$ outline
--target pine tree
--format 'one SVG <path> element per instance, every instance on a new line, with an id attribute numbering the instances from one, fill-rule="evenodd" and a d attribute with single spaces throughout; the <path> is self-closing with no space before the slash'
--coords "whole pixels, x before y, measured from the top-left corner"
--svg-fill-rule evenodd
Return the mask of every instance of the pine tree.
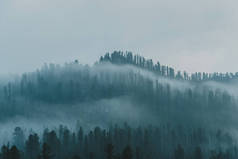
<path id="1" fill-rule="evenodd" d="M 40 159 L 49 159 L 53 158 L 53 156 L 51 152 L 50 147 L 49 148 L 48 144 L 44 143 L 42 147 L 42 151 L 40 157 Z"/>
<path id="2" fill-rule="evenodd" d="M 200 147 L 196 147 L 194 154 L 194 159 L 202 159 L 202 152 Z"/>
<path id="3" fill-rule="evenodd" d="M 127 146 L 126 147 L 123 151 L 122 155 L 122 159 L 132 159 L 133 157 L 133 153 L 131 147 L 129 145 Z"/>
<path id="4" fill-rule="evenodd" d="M 184 159 L 185 154 L 184 156 L 184 150 L 180 144 L 176 147 L 178 148 L 175 150 L 175 159 Z"/>
<path id="5" fill-rule="evenodd" d="M 108 144 L 106 147 L 106 151 L 105 149 L 107 155 L 107 159 L 113 159 L 114 151 L 114 146 L 112 144 Z"/>
<path id="6" fill-rule="evenodd" d="M 1 159 L 10 159 L 10 153 L 9 146 L 3 145 L 1 149 Z"/>
<path id="7" fill-rule="evenodd" d="M 40 147 L 39 138 L 37 134 L 32 135 L 32 133 L 28 138 L 28 139 L 25 144 L 26 158 L 29 159 L 35 158 L 39 155 L 40 151 Z"/>
<path id="8" fill-rule="evenodd" d="M 10 159 L 20 159 L 20 153 L 16 146 L 12 146 L 10 150 L 9 155 Z"/>

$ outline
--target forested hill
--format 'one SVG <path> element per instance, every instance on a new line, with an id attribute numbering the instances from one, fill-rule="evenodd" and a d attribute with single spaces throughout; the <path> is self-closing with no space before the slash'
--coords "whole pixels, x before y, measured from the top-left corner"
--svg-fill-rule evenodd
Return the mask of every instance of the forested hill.
<path id="1" fill-rule="evenodd" d="M 195 149 L 197 154 L 203 154 L 205 159 L 227 159 L 237 159 L 238 153 L 237 147 L 238 143 L 237 135 L 238 129 L 238 81 L 230 79 L 236 79 L 238 74 L 206 74 L 196 73 L 190 76 L 186 73 L 175 72 L 173 68 L 162 66 L 158 63 L 154 65 L 152 61 L 139 56 L 135 56 L 131 53 L 114 52 L 103 57 L 94 65 L 90 66 L 80 64 L 77 60 L 63 65 L 51 64 L 45 64 L 38 70 L 28 73 L 24 73 L 21 77 L 0 83 L 0 143 L 9 143 L 12 130 L 17 127 L 13 135 L 14 143 L 23 153 L 24 159 L 32 159 L 48 150 L 47 145 L 52 149 L 51 153 L 56 156 L 51 159 L 63 159 L 70 158 L 74 155 L 81 156 L 85 159 L 99 159 L 106 158 L 103 148 L 115 144 L 115 153 L 118 153 L 121 159 L 134 159 L 123 156 L 128 150 L 125 145 L 130 145 L 134 152 L 135 159 L 154 159 L 160 158 L 169 159 L 201 159 L 201 157 L 192 157 Z M 0 155 L 0 159 L 14 159 L 2 157 L 17 151 L 15 147 L 3 146 Z M 82 128 L 72 131 L 61 126 L 57 129 L 58 125 L 63 124 L 72 128 L 76 121 Z M 24 131 L 17 126 L 27 127 L 31 131 L 25 134 L 29 135 L 29 139 L 24 139 Z M 42 127 L 50 127 L 52 131 L 46 130 L 42 133 L 33 133 L 33 130 L 42 130 Z M 126 121 L 125 128 L 120 128 Z M 112 127 L 115 123 L 119 126 Z M 211 155 L 210 150 L 215 150 Z"/>
<path id="2" fill-rule="evenodd" d="M 134 55 L 130 52 L 122 53 L 124 52 L 119 51 L 115 51 L 111 54 L 107 53 L 103 56 L 101 56 L 100 61 L 101 62 L 109 62 L 113 64 L 121 64 L 119 65 L 126 64 L 133 65 L 141 68 L 149 70 L 156 73 L 158 75 L 174 79 L 184 80 L 199 81 L 207 81 L 211 80 L 216 81 L 223 81 L 223 82 L 238 78 L 238 72 L 234 73 L 221 73 L 215 72 L 213 73 L 197 72 L 190 74 L 185 71 L 178 71 L 176 72 L 174 68 L 160 64 L 160 62 L 154 63 L 152 59 L 146 59 L 143 57 L 138 55 Z"/>
<path id="3" fill-rule="evenodd" d="M 205 81 L 207 76 L 202 76 L 198 73 L 191 76 L 182 76 L 179 72 L 175 74 L 174 69 L 163 66 L 153 64 L 152 60 L 146 60 L 139 56 L 134 56 L 130 53 L 115 52 L 110 55 L 108 54 L 101 58 L 99 62 L 92 66 L 82 65 L 77 61 L 63 65 L 50 64 L 46 64 L 41 68 L 34 72 L 24 74 L 19 78 L 9 81 L 7 84 L 0 86 L 0 120 L 3 120 L 14 117 L 28 117 L 43 116 L 47 113 L 49 117 L 66 115 L 76 119 L 80 113 L 82 120 L 87 119 L 89 115 L 91 122 L 100 122 L 102 123 L 124 121 L 136 122 L 137 124 L 146 123 L 163 123 L 167 122 L 197 125 L 215 123 L 218 125 L 227 123 L 225 126 L 236 125 L 236 122 L 232 122 L 234 117 L 234 112 L 238 113 L 237 104 L 237 99 L 238 95 L 237 88 L 237 83 L 208 81 L 204 82 L 190 82 L 190 80 L 200 80 Z M 214 75 L 208 78 L 217 80 L 220 78 L 225 80 L 226 76 L 222 77 Z M 133 111 L 133 116 L 129 113 Z M 227 75 L 229 80 L 231 76 Z M 107 118 L 104 117 L 107 113 Z M 213 122 L 215 120 L 220 122 Z"/>

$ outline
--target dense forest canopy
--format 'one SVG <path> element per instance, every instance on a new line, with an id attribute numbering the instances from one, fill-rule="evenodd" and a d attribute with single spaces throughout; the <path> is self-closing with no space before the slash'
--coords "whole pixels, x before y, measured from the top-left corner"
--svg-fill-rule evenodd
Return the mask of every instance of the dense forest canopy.
<path id="1" fill-rule="evenodd" d="M 1 159 L 9 159 L 2 156 L 18 151 L 19 155 L 27 159 L 38 157 L 48 151 L 48 158 L 71 158 L 76 156 L 87 159 L 107 158 L 112 159 L 111 149 L 114 148 L 113 158 L 131 159 L 131 155 L 137 159 L 169 158 L 183 159 L 202 154 L 206 158 L 210 157 L 237 158 L 237 151 L 238 107 L 238 82 L 238 73 L 195 73 L 191 74 L 179 71 L 167 66 L 160 65 L 158 61 L 155 65 L 152 60 L 147 60 L 143 57 L 127 52 L 116 51 L 102 56 L 93 66 L 83 65 L 77 60 L 62 66 L 55 64 L 46 64 L 41 68 L 33 72 L 26 73 L 21 76 L 0 84 L 0 142 L 6 146 L 2 148 Z M 72 128 L 77 120 L 79 125 L 76 130 L 65 128 L 54 128 L 63 123 Z M 16 126 L 13 140 L 7 145 L 12 135 L 8 133 L 7 137 L 3 137 L 9 129 L 13 130 Z M 41 131 L 42 127 L 50 127 L 50 130 Z M 104 147 L 108 147 L 108 152 L 104 152 Z M 83 128 L 86 135 L 81 135 Z M 126 122 L 126 126 L 119 127 Z M 48 139 L 47 135 L 52 135 Z"/>

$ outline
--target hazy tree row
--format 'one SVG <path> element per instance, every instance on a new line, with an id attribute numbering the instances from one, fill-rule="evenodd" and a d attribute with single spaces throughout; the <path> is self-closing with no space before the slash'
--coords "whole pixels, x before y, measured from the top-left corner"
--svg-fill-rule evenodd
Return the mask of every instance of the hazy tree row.
<path id="1" fill-rule="evenodd" d="M 190 102 L 194 102 L 189 105 L 199 105 L 196 102 L 200 101 L 202 106 L 207 105 L 228 105 L 232 103 L 234 99 L 228 92 L 222 89 L 214 89 L 207 86 L 196 84 L 188 86 L 179 86 L 175 87 L 171 86 L 171 82 L 160 81 L 160 79 L 147 77 L 138 71 L 131 70 L 117 71 L 119 70 L 99 69 L 94 67 L 104 67 L 103 65 L 91 67 L 81 65 L 77 63 L 72 63 L 64 66 L 63 67 L 51 64 L 52 65 L 45 65 L 42 69 L 32 73 L 25 74 L 19 79 L 13 82 L 10 82 L 1 89 L 1 102 L 14 104 L 20 98 L 27 100 L 33 100 L 54 103 L 80 102 L 105 98 L 109 98 L 126 95 L 130 95 L 139 98 L 140 100 L 142 96 L 144 101 L 152 102 L 158 106 L 163 105 L 170 105 L 179 104 L 177 100 L 183 105 L 186 105 Z M 198 98 L 202 98 L 204 100 L 199 100 Z"/>
<path id="2" fill-rule="evenodd" d="M 163 159 L 234 159 L 238 157 L 237 143 L 233 141 L 231 136 L 228 133 L 218 130 L 214 134 L 202 128 L 193 129 L 180 126 L 173 127 L 167 124 L 156 127 L 151 126 L 143 128 L 144 127 L 132 128 L 126 124 L 121 127 L 117 125 L 112 126 L 108 129 L 102 129 L 98 127 L 86 133 L 82 127 L 77 127 L 75 131 L 70 130 L 66 127 L 60 125 L 58 129 L 51 130 L 45 129 L 42 136 L 32 132 L 25 140 L 24 137 L 24 131 L 19 127 L 15 129 L 14 136 L 13 144 L 3 145 L 0 159 L 36 159 L 40 158 L 45 159 L 105 159 Z"/>
<path id="3" fill-rule="evenodd" d="M 179 71 L 176 73 L 174 68 L 172 68 L 168 66 L 162 65 L 158 62 L 154 64 L 152 60 L 150 59 L 146 59 L 143 57 L 138 55 L 134 55 L 130 52 L 122 53 L 124 52 L 118 51 L 114 51 L 114 52 L 110 54 L 108 53 L 103 56 L 100 58 L 100 62 L 110 62 L 114 64 L 128 64 L 138 66 L 138 67 L 147 69 L 156 73 L 159 75 L 170 78 L 182 80 L 201 81 L 206 81 L 210 80 L 219 81 L 227 81 L 238 78 L 238 72 L 236 73 L 217 73 L 219 72 L 211 73 L 199 72 L 193 73 L 190 75 L 185 71 L 183 72 Z"/>
<path id="4" fill-rule="evenodd" d="M 75 62 L 67 64 L 63 66 L 51 64 L 45 65 L 40 69 L 34 72 L 23 74 L 22 77 L 11 82 L 1 88 L 0 99 L 0 117 L 20 115 L 19 113 L 29 112 L 33 106 L 39 107 L 45 104 L 53 105 L 56 104 L 66 105 L 78 103 L 96 102 L 103 99 L 111 99 L 125 96 L 129 97 L 136 107 L 143 107 L 155 115 L 163 121 L 170 122 L 179 121 L 176 119 L 183 119 L 184 115 L 192 121 L 195 120 L 209 120 L 220 116 L 221 112 L 225 111 L 229 113 L 233 113 L 237 112 L 237 99 L 225 90 L 221 89 L 215 89 L 201 83 L 182 82 L 177 80 L 167 79 L 156 75 L 143 72 L 143 70 L 127 66 L 118 66 L 104 63 L 96 64 L 91 67 L 79 64 L 77 60 Z M 202 119 L 193 115 L 195 112 L 205 115 Z M 113 54 L 114 60 L 120 57 L 117 53 Z"/>

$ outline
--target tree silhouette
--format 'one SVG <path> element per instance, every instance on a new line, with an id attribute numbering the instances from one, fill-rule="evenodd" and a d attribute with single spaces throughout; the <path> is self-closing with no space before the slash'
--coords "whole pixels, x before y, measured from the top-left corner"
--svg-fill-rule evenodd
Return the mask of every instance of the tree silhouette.
<path id="1" fill-rule="evenodd" d="M 12 159 L 20 159 L 20 153 L 16 146 L 12 146 L 9 153 L 9 158 Z"/>
<path id="2" fill-rule="evenodd" d="M 95 153 L 91 152 L 89 154 L 89 159 L 94 159 L 94 154 Z"/>
<path id="3" fill-rule="evenodd" d="M 24 147 L 24 143 L 25 137 L 23 130 L 19 127 L 16 127 L 14 130 L 13 136 L 14 144 L 19 148 L 23 148 Z"/>
<path id="4" fill-rule="evenodd" d="M 107 150 L 105 150 L 107 155 L 107 159 L 113 159 L 114 153 L 114 146 L 111 144 L 107 144 L 106 149 Z"/>
<path id="5" fill-rule="evenodd" d="M 81 158 L 77 155 L 75 155 L 71 158 L 74 159 L 79 159 Z"/>
<path id="6" fill-rule="evenodd" d="M 202 152 L 200 147 L 196 147 L 195 150 L 194 155 L 194 159 L 202 159 Z"/>
<path id="7" fill-rule="evenodd" d="M 40 150 L 40 145 L 39 138 L 37 134 L 33 134 L 32 136 L 32 134 L 28 137 L 28 141 L 27 139 L 25 146 L 26 154 L 26 158 L 28 159 L 37 158 L 38 154 L 39 156 Z"/>
<path id="8" fill-rule="evenodd" d="M 132 159 L 133 157 L 133 153 L 131 148 L 128 144 L 128 147 L 127 145 L 123 151 L 122 155 L 122 159 Z"/>
<path id="9" fill-rule="evenodd" d="M 175 159 L 184 159 L 185 155 L 184 157 L 184 150 L 180 144 L 179 144 L 176 149 L 175 152 Z"/>
<path id="10" fill-rule="evenodd" d="M 52 155 L 50 147 L 49 148 L 48 144 L 44 143 L 42 147 L 42 151 L 40 157 L 40 159 L 49 159 L 53 158 L 53 155 Z"/>
<path id="11" fill-rule="evenodd" d="M 10 153 L 9 146 L 3 145 L 1 149 L 1 158 L 4 159 L 10 159 Z"/>

